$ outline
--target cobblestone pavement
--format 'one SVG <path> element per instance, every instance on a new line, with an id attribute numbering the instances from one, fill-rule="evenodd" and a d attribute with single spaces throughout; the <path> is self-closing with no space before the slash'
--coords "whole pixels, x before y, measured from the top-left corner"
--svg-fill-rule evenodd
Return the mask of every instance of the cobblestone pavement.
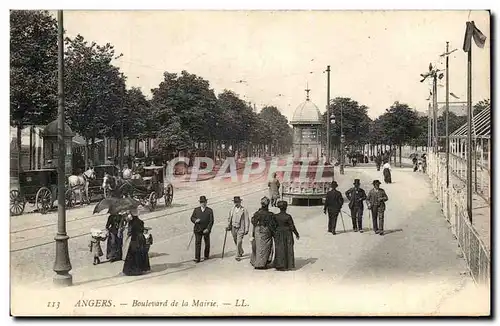
<path id="1" fill-rule="evenodd" d="M 489 312 L 489 292 L 475 286 L 467 272 L 465 261 L 459 257 L 457 245 L 423 175 L 414 173 L 408 168 L 393 168 L 393 184 L 381 185 L 389 195 L 385 226 L 388 235 L 379 236 L 370 231 L 369 213 L 365 210 L 363 234 L 353 232 L 348 207 L 345 203 L 342 215 L 346 231 L 340 218 L 337 225 L 338 235 L 326 233 L 327 219 L 320 206 L 289 206 L 289 212 L 293 217 L 301 236 L 295 243 L 296 270 L 287 272 L 271 270 L 257 271 L 250 266 L 248 256 L 250 250 L 249 239 L 244 240 L 246 258 L 239 262 L 234 259 L 235 247 L 229 234 L 227 240 L 225 257 L 221 260 L 221 254 L 227 215 L 233 195 L 242 196 L 244 204 L 252 214 L 259 207 L 259 199 L 268 192 L 265 179 L 254 179 L 244 185 L 215 180 L 186 185 L 174 199 L 174 207 L 152 213 L 140 214 L 146 225 L 151 226 L 156 241 L 150 251 L 152 272 L 138 277 L 120 276 L 122 262 L 109 263 L 93 266 L 88 247 L 88 235 L 77 236 L 105 223 L 105 216 L 84 219 L 70 216 L 71 223 L 68 227 L 70 253 L 74 286 L 54 291 L 51 285 L 54 244 L 52 240 L 55 226 L 17 232 L 12 228 L 11 241 L 12 301 L 16 308 L 13 313 L 34 310 L 44 313 L 59 313 L 46 308 L 41 298 L 62 298 L 60 311 L 69 314 L 117 314 L 121 315 L 146 314 L 160 315 L 205 314 L 225 315 L 238 314 L 292 314 L 347 315 L 404 314 L 475 314 Z M 192 228 L 189 217 L 198 197 L 203 192 L 209 199 L 209 206 L 214 209 L 216 221 L 211 238 L 211 259 L 199 264 L 192 263 L 194 244 L 187 250 Z M 343 193 L 350 187 L 354 178 L 360 178 L 363 188 L 368 192 L 373 179 L 384 179 L 372 165 L 347 169 L 344 176 L 335 175 Z M 133 300 L 184 300 L 189 304 L 185 307 L 133 307 Z M 80 308 L 74 305 L 81 299 L 113 298 L 114 307 Z M 199 307 L 193 300 L 216 301 L 216 306 Z M 15 305 L 20 300 L 32 300 L 32 305 Z M 27 223 L 19 222 L 18 229 L 26 228 Z M 238 307 L 242 299 L 246 299 L 244 307 Z M 48 245 L 35 246 L 44 242 L 52 241 Z M 48 221 L 35 221 L 38 226 Z M 24 239 L 14 237 L 20 233 Z"/>

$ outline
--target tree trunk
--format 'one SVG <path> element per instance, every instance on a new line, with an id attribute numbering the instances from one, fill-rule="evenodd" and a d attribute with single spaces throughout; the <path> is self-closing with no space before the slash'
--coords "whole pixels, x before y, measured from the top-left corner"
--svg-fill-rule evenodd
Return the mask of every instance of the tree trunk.
<path id="1" fill-rule="evenodd" d="M 18 179 L 19 189 L 21 189 L 19 182 L 20 182 L 20 174 L 22 171 L 22 150 L 21 152 L 22 144 L 21 133 L 22 129 L 22 125 L 18 125 L 17 128 L 16 144 L 18 152 L 17 155 L 17 173 Z"/>
<path id="2" fill-rule="evenodd" d="M 84 157 L 85 163 L 85 172 L 88 168 L 88 147 L 89 145 L 88 138 L 85 137 L 84 139 L 85 139 Z"/>
<path id="3" fill-rule="evenodd" d="M 402 146 L 403 145 L 399 144 L 399 163 L 401 168 L 402 166 L 402 154 L 401 149 L 402 151 Z"/>

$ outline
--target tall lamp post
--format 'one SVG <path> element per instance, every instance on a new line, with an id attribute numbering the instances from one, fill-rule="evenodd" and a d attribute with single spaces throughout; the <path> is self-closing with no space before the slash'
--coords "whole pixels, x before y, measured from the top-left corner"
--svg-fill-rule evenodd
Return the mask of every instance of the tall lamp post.
<path id="1" fill-rule="evenodd" d="M 58 151 L 58 220 L 58 229 L 55 237 L 56 245 L 56 257 L 53 269 L 56 273 L 53 280 L 55 285 L 62 286 L 68 286 L 72 284 L 72 275 L 68 273 L 72 268 L 69 256 L 68 247 L 68 236 L 66 231 L 65 174 L 65 152 L 64 131 L 65 120 L 64 107 L 64 41 L 63 36 L 64 32 L 63 25 L 63 11 L 59 9 L 58 14 Z"/>
<path id="2" fill-rule="evenodd" d="M 341 147 L 340 174 L 344 175 L 344 158 L 345 156 L 344 151 L 345 137 L 343 131 L 343 106 L 342 104 L 340 105 L 341 111 L 341 121 L 340 125 L 341 141 Z"/>
<path id="3" fill-rule="evenodd" d="M 334 125 L 336 120 L 335 119 L 335 115 L 332 113 L 329 117 L 329 122 L 327 123 L 328 127 L 330 124 Z M 330 139 L 330 134 L 328 134 L 328 139 Z M 335 180 L 335 176 L 333 176 L 333 180 Z M 329 151 L 330 151 L 330 148 L 326 149 Z M 330 145 L 330 142 L 329 143 Z"/>

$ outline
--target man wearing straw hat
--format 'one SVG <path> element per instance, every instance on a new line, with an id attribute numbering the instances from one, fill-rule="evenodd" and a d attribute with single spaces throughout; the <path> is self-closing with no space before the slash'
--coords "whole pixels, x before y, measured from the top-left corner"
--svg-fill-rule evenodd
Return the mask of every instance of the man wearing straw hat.
<path id="1" fill-rule="evenodd" d="M 379 187 L 381 183 L 379 180 L 374 180 L 373 183 L 374 188 L 370 191 L 367 197 L 367 205 L 372 214 L 373 228 L 376 234 L 384 235 L 384 213 L 386 208 L 385 203 L 388 199 L 387 193 L 383 189 Z"/>
<path id="2" fill-rule="evenodd" d="M 237 253 L 236 260 L 240 261 L 244 253 L 242 245 L 243 241 L 243 237 L 248 234 L 249 230 L 250 224 L 249 214 L 246 208 L 241 205 L 242 200 L 239 196 L 235 196 L 233 200 L 235 206 L 230 210 L 228 220 L 228 226 L 225 230 L 230 231 L 233 237 L 234 242 L 237 247 Z"/>

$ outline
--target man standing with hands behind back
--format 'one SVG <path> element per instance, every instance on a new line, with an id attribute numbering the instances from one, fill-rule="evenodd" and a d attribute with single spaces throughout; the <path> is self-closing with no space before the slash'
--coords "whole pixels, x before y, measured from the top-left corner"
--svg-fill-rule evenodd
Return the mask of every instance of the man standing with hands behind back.
<path id="1" fill-rule="evenodd" d="M 210 235 L 211 229 L 214 223 L 214 219 L 213 212 L 211 208 L 207 207 L 207 200 L 205 196 L 200 196 L 199 203 L 200 201 L 200 207 L 195 208 L 191 216 L 191 220 L 194 224 L 193 230 L 195 237 L 195 262 L 198 263 L 200 262 L 201 251 L 201 247 L 202 237 L 204 240 L 205 245 L 204 252 L 204 260 L 208 260 L 210 251 Z"/>

